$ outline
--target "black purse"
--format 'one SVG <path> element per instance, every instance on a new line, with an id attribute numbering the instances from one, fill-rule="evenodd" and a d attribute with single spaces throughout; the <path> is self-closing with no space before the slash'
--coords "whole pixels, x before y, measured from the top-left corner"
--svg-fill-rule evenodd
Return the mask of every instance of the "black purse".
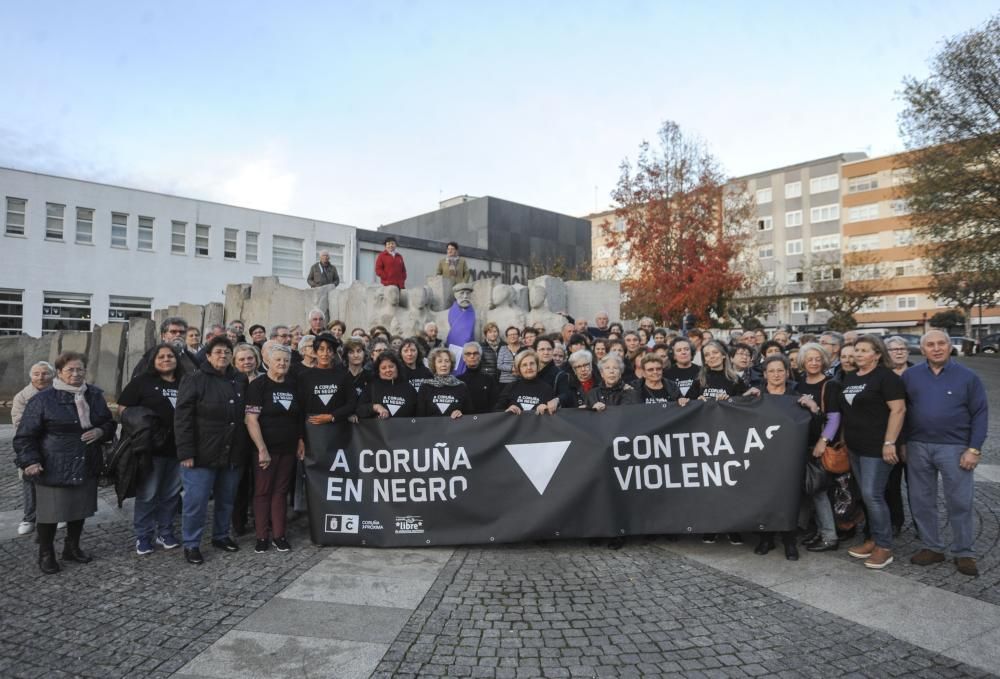
<path id="1" fill-rule="evenodd" d="M 820 462 L 810 454 L 809 458 L 806 462 L 803 481 L 803 493 L 810 497 L 821 491 L 826 490 L 830 484 L 830 475 L 824 468 Z"/>

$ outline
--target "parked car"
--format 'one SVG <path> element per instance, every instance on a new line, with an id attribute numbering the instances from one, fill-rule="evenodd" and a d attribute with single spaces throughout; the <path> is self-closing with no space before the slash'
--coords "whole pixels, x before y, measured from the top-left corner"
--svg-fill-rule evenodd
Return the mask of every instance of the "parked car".
<path id="1" fill-rule="evenodd" d="M 1000 333 L 996 333 L 985 336 L 979 341 L 979 351 L 988 354 L 993 354 L 1000 353 Z"/>
<path id="2" fill-rule="evenodd" d="M 964 356 L 976 354 L 977 345 L 977 341 L 973 338 L 958 336 L 952 336 L 950 339 L 952 346 L 952 355 L 960 355 Z"/>

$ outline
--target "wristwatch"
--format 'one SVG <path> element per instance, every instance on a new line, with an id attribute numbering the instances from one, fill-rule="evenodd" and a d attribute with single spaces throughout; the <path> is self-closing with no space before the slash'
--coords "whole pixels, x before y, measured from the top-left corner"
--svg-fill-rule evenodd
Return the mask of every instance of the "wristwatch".
<path id="1" fill-rule="evenodd" d="M 824 444 L 828 444 L 829 443 L 829 439 L 823 436 L 821 436 L 819 440 L 823 442 Z"/>
<path id="2" fill-rule="evenodd" d="M 894 446 L 896 445 L 895 441 L 884 441 L 884 446 Z"/>
<path id="3" fill-rule="evenodd" d="M 973 454 L 978 457 L 981 457 L 982 453 L 979 449 L 969 447 L 966 452 L 970 452 Z"/>

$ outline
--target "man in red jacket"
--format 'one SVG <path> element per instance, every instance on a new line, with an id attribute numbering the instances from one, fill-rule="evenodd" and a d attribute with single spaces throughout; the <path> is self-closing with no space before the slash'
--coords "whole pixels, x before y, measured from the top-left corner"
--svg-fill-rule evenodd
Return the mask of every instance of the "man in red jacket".
<path id="1" fill-rule="evenodd" d="M 394 285 L 401 289 L 405 289 L 406 273 L 405 263 L 402 256 L 397 251 L 396 241 L 391 237 L 387 237 L 384 242 L 385 250 L 377 256 L 375 264 L 375 272 L 384 286 Z"/>

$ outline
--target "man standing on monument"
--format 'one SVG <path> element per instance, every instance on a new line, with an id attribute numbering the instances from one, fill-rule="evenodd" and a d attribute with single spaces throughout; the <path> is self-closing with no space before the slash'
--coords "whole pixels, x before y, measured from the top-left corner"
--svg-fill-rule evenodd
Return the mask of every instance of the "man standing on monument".
<path id="1" fill-rule="evenodd" d="M 397 244 L 394 238 L 390 236 L 385 239 L 384 243 L 385 249 L 377 256 L 375 264 L 375 272 L 383 286 L 396 286 L 401 290 L 405 288 L 406 274 L 406 268 L 402 255 L 397 252 Z"/>
<path id="2" fill-rule="evenodd" d="M 330 256 L 328 250 L 320 250 L 319 257 L 319 261 L 313 264 L 308 275 L 307 281 L 308 285 L 312 288 L 320 287 L 326 285 L 332 285 L 337 286 L 340 282 L 339 274 L 335 266 L 330 263 Z"/>
<path id="3" fill-rule="evenodd" d="M 449 242 L 447 245 L 447 256 L 440 260 L 436 271 L 436 275 L 440 275 L 447 279 L 451 280 L 452 284 L 467 283 L 471 281 L 471 273 L 465 259 L 459 256 L 459 245 L 455 242 Z"/>

